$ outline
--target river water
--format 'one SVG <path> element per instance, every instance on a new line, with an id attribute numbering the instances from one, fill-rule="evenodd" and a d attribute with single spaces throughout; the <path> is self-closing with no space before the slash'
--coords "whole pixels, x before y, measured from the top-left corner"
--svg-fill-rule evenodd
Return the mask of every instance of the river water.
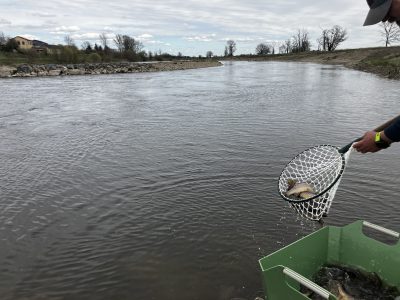
<path id="1" fill-rule="evenodd" d="M 368 129 L 372 129 L 398 113 L 399 83 L 342 67 L 302 63 L 260 62 L 226 62 L 223 67 L 158 73 L 0 80 L 0 299 L 211 299 L 221 300 L 237 298 L 250 299 L 263 295 L 258 259 L 318 229 L 319 225 L 299 219 L 277 194 L 277 179 L 286 162 L 304 149 L 319 144 L 345 145 Z M 400 231 L 399 145 L 372 155 L 353 154 L 325 224 L 342 225 L 362 219 Z"/>

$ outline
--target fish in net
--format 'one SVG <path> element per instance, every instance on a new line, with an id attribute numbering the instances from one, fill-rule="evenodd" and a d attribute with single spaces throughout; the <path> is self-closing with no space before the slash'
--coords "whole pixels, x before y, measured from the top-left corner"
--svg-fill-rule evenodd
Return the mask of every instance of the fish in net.
<path id="1" fill-rule="evenodd" d="M 317 221 L 328 214 L 331 205 L 347 163 L 353 148 L 342 149 L 329 145 L 320 145 L 311 148 L 297 155 L 284 169 L 280 176 L 278 184 L 278 189 L 280 194 L 299 215 L 310 220 Z M 300 193 L 294 194 L 289 193 L 291 189 L 295 189 L 300 186 Z"/>

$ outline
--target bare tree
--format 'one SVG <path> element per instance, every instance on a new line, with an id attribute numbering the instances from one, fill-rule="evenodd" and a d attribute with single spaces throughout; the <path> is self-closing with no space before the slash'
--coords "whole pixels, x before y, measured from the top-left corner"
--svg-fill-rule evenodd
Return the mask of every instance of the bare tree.
<path id="1" fill-rule="evenodd" d="M 288 53 L 286 51 L 286 47 L 285 43 L 284 43 L 280 45 L 279 48 L 279 53 L 281 54 Z"/>
<path id="2" fill-rule="evenodd" d="M 297 33 L 292 37 L 291 46 L 291 52 L 303 52 L 310 51 L 311 47 L 311 43 L 309 37 L 309 33 L 305 29 L 301 30 L 299 29 Z"/>
<path id="3" fill-rule="evenodd" d="M 75 46 L 75 45 L 74 41 L 70 35 L 66 35 L 64 38 L 64 41 L 67 46 Z"/>
<path id="4" fill-rule="evenodd" d="M 275 54 L 275 49 L 278 45 L 279 44 L 275 41 L 270 42 L 270 45 L 269 45 L 271 49 L 271 54 Z"/>
<path id="5" fill-rule="evenodd" d="M 293 35 L 292 40 L 292 52 L 302 52 L 300 51 L 301 47 L 301 37 L 300 30 L 297 31 L 299 32 L 295 35 Z"/>
<path id="6" fill-rule="evenodd" d="M 226 58 L 228 55 L 228 48 L 229 47 L 225 46 L 224 55 Z"/>
<path id="7" fill-rule="evenodd" d="M 81 49 L 90 52 L 88 51 L 92 51 L 92 44 L 91 46 L 90 42 L 86 41 L 82 43 L 81 48 Z"/>
<path id="8" fill-rule="evenodd" d="M 116 34 L 114 39 L 113 40 L 119 52 L 123 52 L 124 50 L 124 40 L 123 35 L 120 34 Z"/>
<path id="9" fill-rule="evenodd" d="M 135 39 L 127 35 L 123 35 L 123 41 L 124 51 L 131 51 L 135 52 Z"/>
<path id="10" fill-rule="evenodd" d="M 101 33 L 99 36 L 100 41 L 102 46 L 103 46 L 103 49 L 107 49 L 108 47 L 108 39 L 106 33 Z"/>
<path id="11" fill-rule="evenodd" d="M 134 50 L 135 53 L 138 53 L 142 51 L 144 47 L 142 42 L 138 41 L 135 41 Z"/>
<path id="12" fill-rule="evenodd" d="M 328 41 L 328 51 L 334 51 L 342 42 L 346 41 L 348 37 L 347 34 L 347 30 L 338 25 L 336 25 L 331 29 L 330 34 L 330 38 Z"/>
<path id="13" fill-rule="evenodd" d="M 3 32 L 0 31 L 0 47 L 4 46 L 5 45 L 6 45 L 8 38 L 7 39 Z"/>
<path id="14" fill-rule="evenodd" d="M 321 36 L 316 40 L 318 45 L 318 50 L 321 51 L 326 51 L 327 49 L 327 34 L 328 30 L 323 28 Z"/>
<path id="15" fill-rule="evenodd" d="M 381 27 L 380 33 L 382 37 L 382 39 L 385 43 L 386 48 L 387 47 L 393 43 L 398 42 L 400 41 L 400 30 L 399 25 L 398 27 L 396 23 L 385 22 L 381 22 L 379 26 Z"/>
<path id="16" fill-rule="evenodd" d="M 228 40 L 227 42 L 228 56 L 233 56 L 235 51 L 236 51 L 236 45 L 235 41 L 231 40 Z"/>
<path id="17" fill-rule="evenodd" d="M 139 54 L 143 49 L 143 44 L 139 41 L 136 40 L 128 35 L 124 35 L 119 34 L 115 35 L 114 42 L 117 47 L 119 52 L 124 53 L 124 54 L 134 58 L 136 54 Z"/>
<path id="18" fill-rule="evenodd" d="M 132 51 L 130 52 L 139 53 L 143 48 L 143 46 L 141 42 L 135 40 L 134 38 L 127 35 L 124 35 L 122 36 L 123 40 L 123 48 L 125 52 Z"/>
<path id="19" fill-rule="evenodd" d="M 213 52 L 211 51 L 207 51 L 206 56 L 208 58 L 212 58 L 213 56 Z"/>
<path id="20" fill-rule="evenodd" d="M 268 45 L 264 43 L 259 43 L 261 44 L 257 45 L 256 50 L 255 50 L 257 55 L 266 55 L 270 53 L 271 53 L 271 47 Z"/>
<path id="21" fill-rule="evenodd" d="M 286 40 L 284 44 L 286 52 L 287 53 L 293 52 L 292 51 L 292 43 L 291 39 L 287 39 L 289 40 Z"/>
<path id="22" fill-rule="evenodd" d="M 343 42 L 347 39 L 347 31 L 338 25 L 335 25 L 333 28 L 329 29 L 324 29 L 322 32 L 321 36 L 317 41 L 319 50 L 326 51 L 333 51 Z"/>

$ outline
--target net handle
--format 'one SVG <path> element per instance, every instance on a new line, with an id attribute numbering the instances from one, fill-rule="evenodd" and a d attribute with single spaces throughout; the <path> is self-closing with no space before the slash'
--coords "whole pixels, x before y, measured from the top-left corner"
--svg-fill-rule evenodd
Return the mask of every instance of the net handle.
<path id="1" fill-rule="evenodd" d="M 396 121 L 400 119 L 400 115 L 397 116 L 383 124 L 373 130 L 374 131 L 379 132 L 387 128 L 391 125 Z M 360 141 L 363 138 L 361 137 L 354 140 L 353 141 L 337 151 L 339 151 L 339 153 L 343 154 L 347 152 L 349 150 L 353 143 Z"/>

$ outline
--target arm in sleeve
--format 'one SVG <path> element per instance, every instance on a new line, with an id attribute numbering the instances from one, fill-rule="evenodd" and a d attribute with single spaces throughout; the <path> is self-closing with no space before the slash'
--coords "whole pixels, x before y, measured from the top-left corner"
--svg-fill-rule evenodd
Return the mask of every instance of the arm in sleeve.
<path id="1" fill-rule="evenodd" d="M 394 123 L 384 130 L 384 132 L 385 136 L 394 142 L 399 142 L 400 140 L 400 118 L 398 118 Z"/>

